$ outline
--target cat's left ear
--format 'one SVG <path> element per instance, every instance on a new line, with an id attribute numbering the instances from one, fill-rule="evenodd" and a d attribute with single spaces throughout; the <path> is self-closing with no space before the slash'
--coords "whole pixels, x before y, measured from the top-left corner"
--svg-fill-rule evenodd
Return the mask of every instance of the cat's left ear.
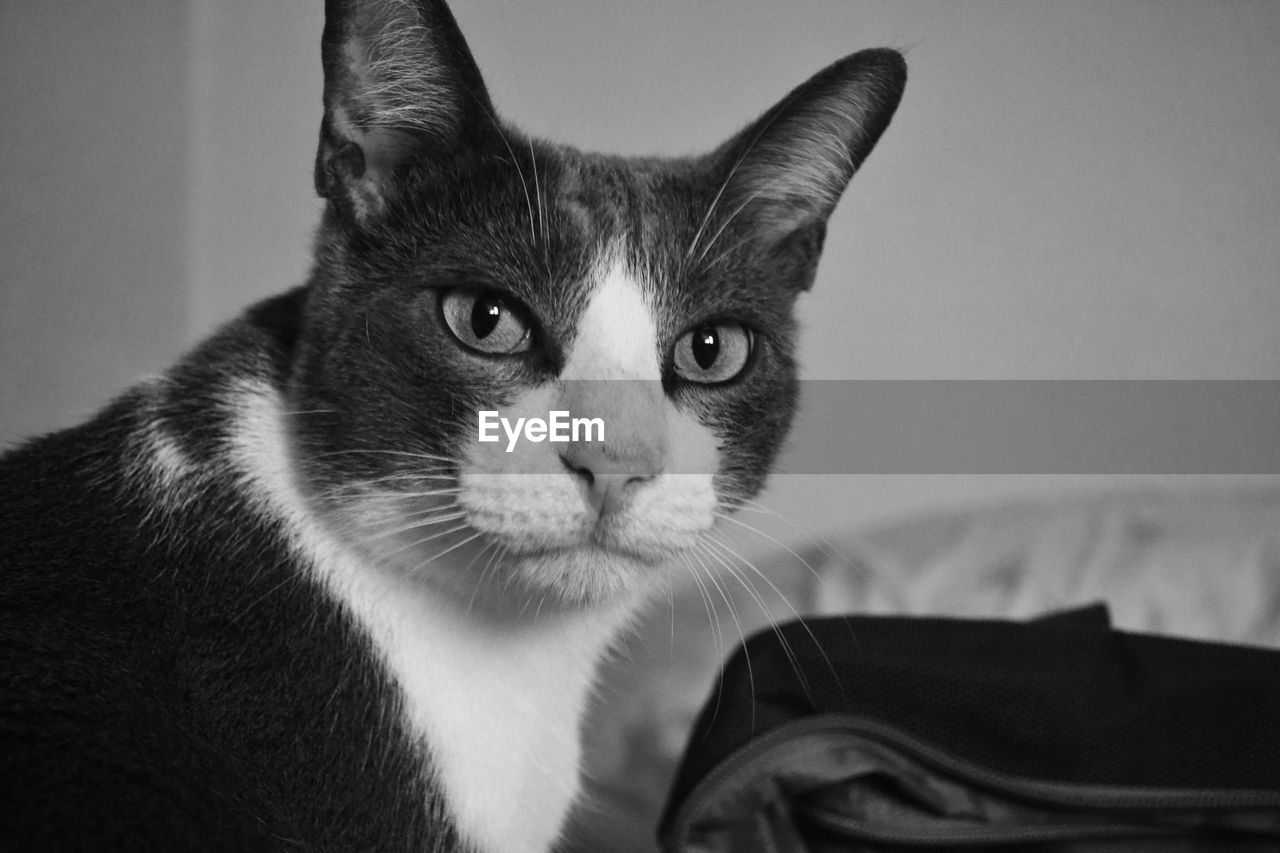
<path id="1" fill-rule="evenodd" d="M 438 0 L 326 0 L 326 20 L 322 41 L 324 76 L 324 112 L 315 166 L 315 184 L 319 196 L 345 201 L 359 219 L 380 211 L 393 191 L 392 173 L 411 158 L 432 157 L 443 161 L 467 141 L 467 136 L 494 119 L 490 99 L 474 59 L 448 7 Z"/>
<path id="2" fill-rule="evenodd" d="M 852 177 L 886 129 L 900 101 L 906 81 L 906 63 L 899 52 L 883 48 L 860 51 L 830 65 L 804 83 L 711 155 L 721 190 L 714 206 L 720 226 L 749 229 L 754 242 L 777 243 L 803 249 L 813 262 L 821 248 L 827 220 Z"/>

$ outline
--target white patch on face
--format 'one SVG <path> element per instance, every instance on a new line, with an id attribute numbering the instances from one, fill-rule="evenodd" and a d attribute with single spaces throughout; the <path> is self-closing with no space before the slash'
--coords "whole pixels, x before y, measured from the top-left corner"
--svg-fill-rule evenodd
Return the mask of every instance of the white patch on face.
<path id="1" fill-rule="evenodd" d="M 619 379 L 660 381 L 661 375 L 656 324 L 651 309 L 645 300 L 640 285 L 621 263 L 615 260 L 608 265 L 600 286 L 592 296 L 581 318 L 578 333 L 561 374 L 563 380 L 602 380 Z"/>

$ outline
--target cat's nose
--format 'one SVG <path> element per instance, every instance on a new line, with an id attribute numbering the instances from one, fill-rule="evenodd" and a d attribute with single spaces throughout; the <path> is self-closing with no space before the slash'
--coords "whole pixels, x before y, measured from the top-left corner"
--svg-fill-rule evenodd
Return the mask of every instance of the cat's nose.
<path id="1" fill-rule="evenodd" d="M 560 455 L 565 467 L 582 481 L 586 487 L 588 500 L 593 510 L 600 516 L 616 512 L 626 505 L 636 489 L 659 474 L 661 466 L 656 449 L 641 444 L 628 447 L 610 446 L 603 442 L 582 442 L 573 444 Z"/>
<path id="2" fill-rule="evenodd" d="M 666 430 L 664 393 L 659 382 L 643 380 L 571 380 L 564 383 L 556 405 L 577 415 L 598 419 L 601 429 L 597 432 L 587 432 L 562 447 L 560 457 L 565 467 L 585 484 L 587 500 L 600 517 L 623 508 L 638 488 L 661 473 L 666 453 Z"/>

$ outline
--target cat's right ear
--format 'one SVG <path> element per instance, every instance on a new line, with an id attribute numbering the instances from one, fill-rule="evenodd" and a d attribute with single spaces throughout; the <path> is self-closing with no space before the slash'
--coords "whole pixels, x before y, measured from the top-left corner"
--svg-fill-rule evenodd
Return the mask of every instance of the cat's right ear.
<path id="1" fill-rule="evenodd" d="M 320 196 L 335 200 L 362 221 L 382 210 L 394 189 L 392 173 L 411 160 L 422 157 L 447 158 L 476 127 L 493 120 L 492 105 L 475 61 L 448 7 L 438 0 L 326 0 L 326 20 L 322 40 L 324 79 L 324 113 L 315 165 L 315 187 Z"/>
<path id="2" fill-rule="evenodd" d="M 880 48 L 861 51 L 834 63 L 813 76 L 711 155 L 712 176 L 719 186 L 698 238 L 702 238 L 702 256 L 706 256 L 717 238 L 705 239 L 705 231 L 717 236 L 730 227 L 743 230 L 754 244 L 787 248 L 806 270 L 799 285 L 808 288 L 825 233 L 826 222 L 849 182 L 888 125 L 901 99 L 906 80 L 906 64 L 898 51 Z"/>

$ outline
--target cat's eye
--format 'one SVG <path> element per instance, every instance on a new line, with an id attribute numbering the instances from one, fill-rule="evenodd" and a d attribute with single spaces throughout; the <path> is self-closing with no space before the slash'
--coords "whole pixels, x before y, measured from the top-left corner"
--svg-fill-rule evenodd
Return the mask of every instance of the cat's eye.
<path id="1" fill-rule="evenodd" d="M 686 380 L 703 384 L 715 384 L 729 381 L 741 373 L 748 363 L 753 348 L 754 338 L 750 330 L 736 322 L 723 321 L 703 324 L 687 332 L 677 340 L 673 353 L 674 369 L 677 375 Z"/>
<path id="2" fill-rule="evenodd" d="M 526 309 L 513 299 L 495 290 L 464 287 L 447 291 L 441 299 L 441 310 L 446 326 L 459 341 L 469 348 L 487 354 L 513 354 L 529 350 L 532 344 L 532 334 Z"/>

